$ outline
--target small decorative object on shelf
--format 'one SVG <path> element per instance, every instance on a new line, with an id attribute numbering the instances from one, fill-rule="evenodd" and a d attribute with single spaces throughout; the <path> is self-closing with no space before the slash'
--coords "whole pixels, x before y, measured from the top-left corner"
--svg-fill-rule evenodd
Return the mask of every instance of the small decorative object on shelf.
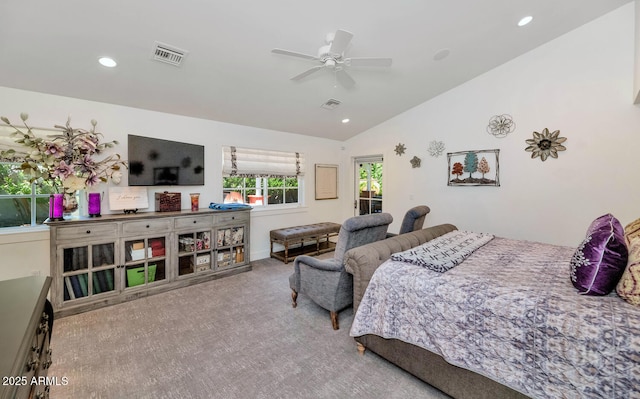
<path id="1" fill-rule="evenodd" d="M 414 156 L 410 161 L 412 168 L 419 168 L 421 164 L 421 159 L 416 156 Z"/>
<path id="2" fill-rule="evenodd" d="M 487 132 L 495 137 L 499 138 L 503 138 L 515 130 L 515 123 L 510 115 L 506 114 L 496 115 L 491 118 L 487 127 Z"/>
<path id="3" fill-rule="evenodd" d="M 444 143 L 441 141 L 435 141 L 435 140 L 430 142 L 428 150 L 429 154 L 433 157 L 438 157 L 443 154 L 445 147 Z"/>
<path id="4" fill-rule="evenodd" d="M 57 221 L 63 220 L 63 213 L 64 209 L 63 204 L 63 194 L 51 194 L 49 202 L 49 219 Z"/>
<path id="5" fill-rule="evenodd" d="M 177 192 L 171 193 L 166 191 L 162 193 L 155 193 L 155 205 L 156 211 L 160 212 L 177 211 L 181 211 L 181 193 Z"/>
<path id="6" fill-rule="evenodd" d="M 89 217 L 101 217 L 101 205 L 102 193 L 88 193 L 88 213 Z"/>
<path id="7" fill-rule="evenodd" d="M 395 153 L 399 156 L 400 156 L 405 153 L 406 149 L 405 145 L 401 143 L 399 143 L 395 148 Z"/>
<path id="8" fill-rule="evenodd" d="M 199 209 L 199 193 L 190 193 L 191 205 L 191 210 L 194 211 L 198 211 Z"/>
<path id="9" fill-rule="evenodd" d="M 533 139 L 527 139 L 526 142 L 529 146 L 525 148 L 525 151 L 532 152 L 531 158 L 541 157 L 540 158 L 543 162 L 550 156 L 553 158 L 558 158 L 558 152 L 567 150 L 562 144 L 568 139 L 564 137 L 559 137 L 560 132 L 558 129 L 551 134 L 547 128 L 544 128 L 542 132 L 543 133 L 533 132 Z"/>

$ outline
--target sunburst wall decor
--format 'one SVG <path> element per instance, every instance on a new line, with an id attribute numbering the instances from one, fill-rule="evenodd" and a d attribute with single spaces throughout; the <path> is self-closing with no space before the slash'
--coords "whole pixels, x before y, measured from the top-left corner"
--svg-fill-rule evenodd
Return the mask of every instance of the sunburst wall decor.
<path id="1" fill-rule="evenodd" d="M 406 149 L 405 145 L 401 143 L 397 144 L 394 151 L 395 151 L 396 155 L 400 156 L 405 153 Z"/>
<path id="2" fill-rule="evenodd" d="M 545 127 L 542 132 L 543 133 L 533 132 L 533 139 L 527 139 L 526 142 L 529 146 L 525 148 L 525 151 L 532 152 L 531 158 L 541 157 L 540 158 L 543 162 L 550 156 L 553 158 L 558 158 L 558 151 L 566 151 L 566 147 L 562 144 L 568 139 L 564 137 L 559 137 L 560 131 L 558 130 L 551 133 Z"/>

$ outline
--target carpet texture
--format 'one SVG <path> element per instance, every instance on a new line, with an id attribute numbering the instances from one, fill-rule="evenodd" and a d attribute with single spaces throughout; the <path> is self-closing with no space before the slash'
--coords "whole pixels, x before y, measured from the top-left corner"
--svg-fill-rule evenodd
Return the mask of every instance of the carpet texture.
<path id="1" fill-rule="evenodd" d="M 424 398 L 443 399 L 447 396 L 370 352 L 358 356 L 354 340 L 348 334 L 353 318 L 352 309 L 340 312 L 340 330 L 333 331 L 328 313 L 300 294 L 296 310 L 291 307 L 288 277 L 292 272 L 292 264 L 285 265 L 277 260 L 264 259 L 254 262 L 252 271 L 56 320 L 52 334 L 53 364 L 49 370 L 49 377 L 68 378 L 68 384 L 51 387 L 51 397 L 92 399 L 155 398 L 185 399 L 196 398 Z M 325 253 L 322 258 L 333 256 Z"/>

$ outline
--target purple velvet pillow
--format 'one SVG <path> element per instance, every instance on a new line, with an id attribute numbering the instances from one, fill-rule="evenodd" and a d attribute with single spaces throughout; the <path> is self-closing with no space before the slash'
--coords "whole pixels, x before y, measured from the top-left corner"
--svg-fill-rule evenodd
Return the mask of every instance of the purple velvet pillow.
<path id="1" fill-rule="evenodd" d="M 613 227 L 617 234 L 625 235 L 624 229 L 619 221 L 611 214 L 606 214 L 602 216 L 595 219 L 590 225 L 586 233 L 586 237 L 590 236 L 594 232 L 603 229 L 609 230 Z"/>
<path id="2" fill-rule="evenodd" d="M 571 281 L 581 294 L 590 295 L 606 295 L 614 289 L 625 270 L 628 258 L 628 252 L 624 236 L 624 230 L 620 222 L 610 213 L 595 220 L 589 227 L 586 237 L 577 249 L 570 262 L 571 268 Z"/>

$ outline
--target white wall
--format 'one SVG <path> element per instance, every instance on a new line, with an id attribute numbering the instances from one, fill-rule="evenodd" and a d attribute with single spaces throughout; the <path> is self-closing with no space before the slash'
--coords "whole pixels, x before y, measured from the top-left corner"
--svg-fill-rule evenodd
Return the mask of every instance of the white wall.
<path id="1" fill-rule="evenodd" d="M 576 246 L 592 219 L 609 211 L 626 223 L 640 216 L 636 206 L 640 198 L 637 172 L 640 168 L 640 159 L 636 150 L 640 145 L 640 111 L 632 105 L 634 65 L 634 3 L 630 4 L 567 34 L 368 131 L 346 142 L 340 142 L 179 116 L 0 87 L 0 114 L 17 122 L 20 112 L 28 112 L 33 125 L 47 127 L 65 122 L 68 115 L 72 116 L 73 126 L 88 127 L 89 119 L 96 119 L 107 140 L 121 140 L 117 152 L 126 155 L 126 134 L 135 134 L 190 142 L 206 146 L 206 186 L 182 188 L 184 208 L 188 206 L 188 192 L 199 190 L 202 204 L 221 200 L 221 146 L 230 144 L 255 148 L 303 151 L 307 159 L 305 195 L 307 207 L 291 211 L 252 211 L 252 259 L 267 257 L 269 250 L 268 231 L 274 228 L 321 221 L 340 222 L 353 214 L 353 156 L 384 154 L 384 209 L 396 218 L 389 231 L 397 231 L 404 213 L 409 207 L 424 203 L 432 208 L 426 224 L 453 223 L 463 229 L 491 232 L 503 236 Z M 500 148 L 500 187 L 447 187 L 447 157 L 431 158 L 426 149 L 432 140 L 444 140 L 447 152 Z M 48 270 L 48 239 L 40 233 L 0 239 L 0 280 L 32 274 L 34 270 Z M 567 137 L 567 151 L 560 154 L 560 158 L 542 162 L 524 151 L 526 139 L 546 127 Z M 340 200 L 313 201 L 313 167 L 315 163 L 340 164 Z M 487 134 L 485 130 L 491 115 L 511 113 L 517 125 L 516 131 L 502 140 Z M 410 168 L 409 159 L 415 155 L 423 159 L 421 168 Z M 407 153 L 400 157 L 392 151 L 399 142 L 407 146 Z"/>
<path id="2" fill-rule="evenodd" d="M 348 141 L 344 163 L 349 165 L 351 156 L 384 153 L 384 211 L 391 212 L 395 219 L 390 231 L 397 231 L 403 214 L 409 207 L 424 203 L 432 208 L 426 224 L 454 223 L 461 229 L 490 232 L 502 236 L 575 246 L 581 241 L 590 220 L 610 211 L 625 224 L 640 216 L 638 173 L 640 169 L 640 110 L 633 105 L 634 37 L 634 4 L 630 3 L 610 13 L 372 129 Z M 444 141 L 447 152 L 489 149 L 500 149 L 500 187 L 447 187 L 447 156 L 435 158 L 428 155 L 427 148 L 431 140 Z M 533 131 L 541 132 L 545 128 L 560 131 L 566 140 L 567 151 L 561 152 L 558 159 L 532 159 L 524 149 Z M 506 138 L 498 139 L 488 134 L 485 130 L 491 116 L 505 114 L 513 115 L 517 129 Z M 407 146 L 406 155 L 395 156 L 394 148 L 399 142 Z M 422 166 L 413 170 L 408 160 L 415 155 L 422 159 Z"/>
<path id="3" fill-rule="evenodd" d="M 201 193 L 200 200 L 201 207 L 222 200 L 222 181 L 221 170 L 223 145 L 304 152 L 307 171 L 304 188 L 305 206 L 291 210 L 269 211 L 253 210 L 251 222 L 251 258 L 258 259 L 269 256 L 269 231 L 276 228 L 322 221 L 341 222 L 340 202 L 336 200 L 314 201 L 314 163 L 339 164 L 341 142 L 274 131 L 167 114 L 108 104 L 0 87 L 0 115 L 8 117 L 15 125 L 20 121 L 20 112 L 29 112 L 29 124 L 39 127 L 52 127 L 57 124 L 64 124 L 70 114 L 73 127 L 90 129 L 90 119 L 97 119 L 99 129 L 105 136 L 105 140 L 116 140 L 120 142 L 115 151 L 127 158 L 127 134 L 133 134 L 205 145 L 205 185 L 189 187 L 149 187 L 150 212 L 154 208 L 153 193 L 166 190 L 182 192 L 182 207 L 187 210 L 190 205 L 188 193 L 196 191 Z M 41 233 L 19 233 L 20 240 L 13 239 L 10 229 L 2 229 L 6 239 L 0 240 L 0 280 L 30 275 L 38 269 L 45 275 L 49 269 L 48 260 L 48 236 Z M 24 247 L 31 238 L 38 244 Z M 108 204 L 103 203 L 103 208 L 108 208 Z M 126 177 L 121 184 L 126 185 Z"/>

